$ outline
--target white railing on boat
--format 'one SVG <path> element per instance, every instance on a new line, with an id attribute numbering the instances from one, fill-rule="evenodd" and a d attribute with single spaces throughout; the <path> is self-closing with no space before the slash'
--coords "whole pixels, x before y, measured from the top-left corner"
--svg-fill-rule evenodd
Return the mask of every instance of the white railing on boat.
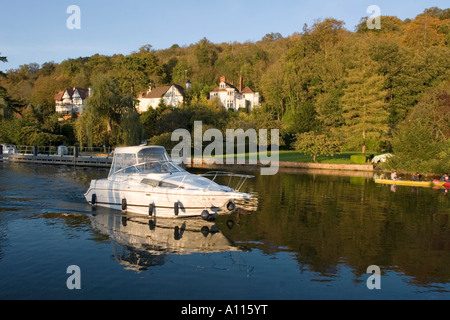
<path id="1" fill-rule="evenodd" d="M 250 178 L 254 178 L 254 176 L 250 175 L 242 174 L 238 174 L 229 172 L 221 171 L 213 171 L 203 174 L 199 176 L 206 177 L 214 177 L 211 180 L 210 186 L 209 185 L 208 190 L 211 185 L 213 181 L 214 182 L 217 178 L 218 177 L 229 177 L 228 184 L 227 186 L 234 189 L 235 191 L 239 192 L 242 187 L 246 181 L 246 180 Z M 231 183 L 233 178 L 239 178 L 238 183 L 237 181 L 236 187 L 232 188 Z"/>

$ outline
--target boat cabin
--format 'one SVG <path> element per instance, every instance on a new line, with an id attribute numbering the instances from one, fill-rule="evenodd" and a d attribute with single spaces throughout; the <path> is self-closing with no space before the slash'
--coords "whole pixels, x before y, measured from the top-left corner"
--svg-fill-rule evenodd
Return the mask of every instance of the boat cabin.
<path id="1" fill-rule="evenodd" d="M 153 173 L 169 173 L 175 171 L 181 171 L 183 170 L 174 164 L 173 164 L 165 148 L 161 146 L 141 146 L 137 147 L 126 147 L 116 148 L 114 152 L 114 156 L 109 175 L 110 176 L 114 174 Z"/>

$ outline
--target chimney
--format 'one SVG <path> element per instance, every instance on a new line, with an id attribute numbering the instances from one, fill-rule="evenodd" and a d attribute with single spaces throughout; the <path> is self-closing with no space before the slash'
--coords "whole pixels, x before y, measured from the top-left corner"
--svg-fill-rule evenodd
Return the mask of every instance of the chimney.
<path id="1" fill-rule="evenodd" d="M 226 82 L 226 77 L 225 76 L 221 76 L 220 79 L 220 83 L 225 82 Z"/>
<path id="2" fill-rule="evenodd" d="M 241 75 L 240 79 L 239 88 L 239 92 L 242 93 L 243 89 L 243 78 Z"/>

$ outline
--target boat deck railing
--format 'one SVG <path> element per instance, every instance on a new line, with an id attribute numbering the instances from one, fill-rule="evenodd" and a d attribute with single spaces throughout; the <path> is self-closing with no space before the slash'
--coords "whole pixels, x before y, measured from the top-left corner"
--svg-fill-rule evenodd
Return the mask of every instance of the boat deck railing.
<path id="1" fill-rule="evenodd" d="M 227 186 L 233 189 L 238 192 L 239 192 L 242 187 L 248 179 L 254 178 L 254 176 L 245 174 L 238 174 L 230 172 L 222 171 L 212 171 L 200 175 L 207 178 L 212 177 L 210 180 L 211 180 L 211 186 L 212 182 L 215 182 L 218 177 L 228 177 L 228 182 Z M 238 180 L 235 186 L 231 186 L 232 183 L 234 178 L 237 178 Z"/>

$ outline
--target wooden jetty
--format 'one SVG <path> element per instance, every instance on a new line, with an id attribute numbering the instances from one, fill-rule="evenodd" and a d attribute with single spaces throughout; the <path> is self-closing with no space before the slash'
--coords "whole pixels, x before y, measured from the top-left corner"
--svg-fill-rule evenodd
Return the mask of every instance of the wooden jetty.
<path id="1" fill-rule="evenodd" d="M 38 156 L 23 154 L 14 154 L 12 155 L 3 155 L 3 161 L 22 163 L 46 164 L 57 165 L 69 165 L 89 167 L 105 167 L 109 168 L 112 162 L 112 158 L 108 157 L 90 157 L 82 156 L 78 157 L 68 156 L 44 155 L 36 155 Z"/>
<path id="2" fill-rule="evenodd" d="M 32 147 L 32 154 L 24 153 L 0 154 L 0 162 L 25 163 L 39 164 L 56 165 L 68 165 L 84 167 L 94 167 L 109 168 L 112 162 L 112 158 L 106 154 L 104 155 L 80 155 L 76 148 L 72 155 L 62 154 L 63 155 L 51 154 L 40 154 L 37 147 Z"/>

